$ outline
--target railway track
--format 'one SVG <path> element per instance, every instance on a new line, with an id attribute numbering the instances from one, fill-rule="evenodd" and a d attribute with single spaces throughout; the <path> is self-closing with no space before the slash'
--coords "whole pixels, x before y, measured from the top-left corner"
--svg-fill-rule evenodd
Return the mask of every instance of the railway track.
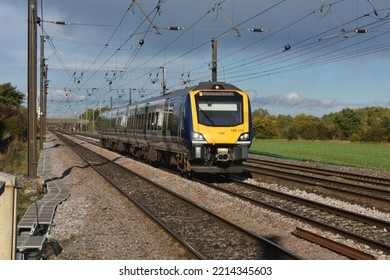
<path id="1" fill-rule="evenodd" d="M 200 180 L 201 183 L 206 184 L 211 187 L 239 197 L 248 201 L 271 209 L 300 219 L 325 229 L 335 232 L 363 243 L 388 253 L 390 252 L 390 222 L 384 221 L 334 207 L 321 203 L 284 193 L 264 187 L 260 185 L 250 183 L 237 179 L 231 178 L 226 183 L 211 183 L 208 181 Z"/>
<path id="2" fill-rule="evenodd" d="M 300 259 L 300 257 L 286 250 L 273 242 L 246 230 L 214 213 L 155 183 L 142 176 L 138 175 L 95 153 L 71 141 L 67 138 L 57 134 L 61 139 L 94 168 L 125 195 L 180 242 L 198 258 L 203 259 Z"/>
<path id="3" fill-rule="evenodd" d="M 250 158 L 245 164 L 246 170 L 253 173 L 276 177 L 282 179 L 312 185 L 334 191 L 342 192 L 349 195 L 353 195 L 362 197 L 365 199 L 374 200 L 378 202 L 386 204 L 390 202 L 390 179 L 344 172 L 317 167 L 317 168 L 291 163 L 283 163 L 270 160 Z"/>
<path id="4" fill-rule="evenodd" d="M 246 163 L 253 164 L 253 163 L 258 165 L 260 164 L 277 167 L 281 167 L 285 169 L 294 170 L 307 171 L 311 173 L 323 175 L 339 177 L 339 178 L 352 179 L 352 180 L 375 185 L 378 185 L 390 188 L 390 178 L 386 178 L 382 177 L 366 175 L 340 171 L 338 170 L 333 170 L 322 168 L 308 166 L 304 166 L 300 164 L 296 163 L 295 164 L 290 162 L 289 163 L 277 162 L 273 160 L 269 159 L 259 159 L 251 158 L 246 161 Z"/>

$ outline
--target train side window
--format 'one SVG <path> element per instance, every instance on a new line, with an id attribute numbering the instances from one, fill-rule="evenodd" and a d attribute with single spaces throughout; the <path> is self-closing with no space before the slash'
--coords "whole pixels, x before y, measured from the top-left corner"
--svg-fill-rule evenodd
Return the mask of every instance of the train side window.
<path id="1" fill-rule="evenodd" d="M 151 113 L 148 113 L 148 117 L 146 125 L 146 130 L 150 130 L 150 123 L 151 117 Z"/>
<path id="2" fill-rule="evenodd" d="M 146 124 L 145 123 L 145 114 L 141 114 L 141 125 L 140 129 L 143 130 Z"/>
<path id="3" fill-rule="evenodd" d="M 155 115 L 154 111 L 152 114 L 151 112 L 150 121 L 149 119 L 150 130 L 155 130 L 154 125 L 154 121 Z"/>
<path id="4" fill-rule="evenodd" d="M 135 120 L 134 128 L 137 129 L 138 129 L 139 117 L 139 115 L 136 115 Z"/>
<path id="5" fill-rule="evenodd" d="M 141 129 L 142 123 L 142 116 L 140 113 L 138 116 L 138 121 L 137 128 L 138 130 Z"/>
<path id="6" fill-rule="evenodd" d="M 161 127 L 159 125 L 159 112 L 157 112 L 155 113 L 155 117 L 154 126 L 155 130 L 161 130 Z"/>
<path id="7" fill-rule="evenodd" d="M 132 129 L 134 116 L 132 115 L 130 115 L 128 120 L 127 127 L 128 129 Z"/>
<path id="8" fill-rule="evenodd" d="M 121 118 L 119 114 L 119 111 L 117 111 L 116 121 L 115 126 L 116 124 L 116 127 L 120 126 L 121 120 Z"/>

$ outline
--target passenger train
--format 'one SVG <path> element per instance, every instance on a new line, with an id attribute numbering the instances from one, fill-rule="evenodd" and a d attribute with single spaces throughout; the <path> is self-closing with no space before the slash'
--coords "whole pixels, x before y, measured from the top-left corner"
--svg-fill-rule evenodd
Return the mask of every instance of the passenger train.
<path id="1" fill-rule="evenodd" d="M 247 94 L 231 84 L 215 82 L 205 82 L 193 87 L 179 90 L 102 113 L 97 124 L 101 144 L 107 148 L 121 152 L 128 153 L 138 158 L 142 158 L 148 161 L 165 163 L 176 166 L 182 174 L 188 176 L 194 172 L 203 173 L 239 173 L 243 171 L 243 162 L 247 157 L 252 138 L 252 122 L 250 104 Z"/>

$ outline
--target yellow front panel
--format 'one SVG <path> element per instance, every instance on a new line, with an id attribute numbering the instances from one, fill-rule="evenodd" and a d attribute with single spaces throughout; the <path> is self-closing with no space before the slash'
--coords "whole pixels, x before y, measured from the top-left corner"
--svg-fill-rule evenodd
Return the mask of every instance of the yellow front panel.
<path id="1" fill-rule="evenodd" d="M 207 126 L 200 124 L 198 124 L 198 128 L 197 132 L 198 132 L 202 133 L 206 140 L 209 144 L 235 144 L 237 141 L 240 135 L 245 132 L 244 129 L 244 125 L 240 125 L 232 127 L 213 127 Z"/>

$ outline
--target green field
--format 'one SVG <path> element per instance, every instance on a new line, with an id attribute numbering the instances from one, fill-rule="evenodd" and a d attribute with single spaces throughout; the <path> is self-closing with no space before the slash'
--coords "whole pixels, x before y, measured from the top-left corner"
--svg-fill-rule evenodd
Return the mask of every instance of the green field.
<path id="1" fill-rule="evenodd" d="M 276 156 L 320 162 L 351 166 L 372 168 L 375 169 L 390 170 L 390 144 L 370 144 L 342 142 L 300 141 L 266 140 L 257 140 L 252 143 L 250 152 L 269 154 Z"/>

